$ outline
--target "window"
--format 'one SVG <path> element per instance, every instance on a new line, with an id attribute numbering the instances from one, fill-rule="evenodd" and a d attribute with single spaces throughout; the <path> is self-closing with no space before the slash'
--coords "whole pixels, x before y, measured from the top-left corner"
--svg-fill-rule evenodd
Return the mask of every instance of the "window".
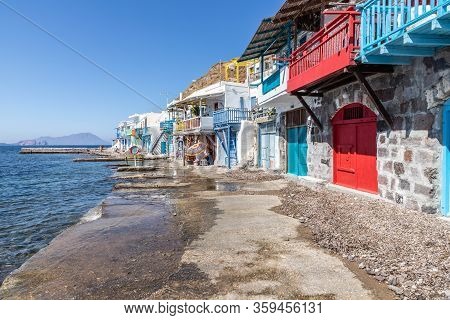
<path id="1" fill-rule="evenodd" d="M 245 102 L 244 97 L 240 97 L 240 107 L 241 109 L 245 109 Z"/>
<path id="2" fill-rule="evenodd" d="M 257 97 L 251 97 L 251 108 L 255 107 L 257 104 Z"/>
<path id="3" fill-rule="evenodd" d="M 343 120 L 347 120 L 360 119 L 364 117 L 364 112 L 362 107 L 360 106 L 356 106 L 358 107 L 348 108 L 344 110 Z"/>
<path id="4" fill-rule="evenodd" d="M 300 108 L 287 112 L 286 115 L 286 127 L 291 127 L 302 126 L 306 125 L 307 121 L 307 117 L 308 117 L 305 109 L 304 108 Z"/>

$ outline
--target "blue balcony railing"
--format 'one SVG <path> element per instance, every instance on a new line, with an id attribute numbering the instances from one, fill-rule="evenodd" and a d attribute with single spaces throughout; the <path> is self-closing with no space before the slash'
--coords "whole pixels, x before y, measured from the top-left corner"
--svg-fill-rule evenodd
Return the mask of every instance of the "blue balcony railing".
<path id="1" fill-rule="evenodd" d="M 243 109 L 235 108 L 227 108 L 220 110 L 213 113 L 214 129 L 226 127 L 230 125 L 238 124 L 242 121 L 251 119 L 251 111 Z"/>
<path id="2" fill-rule="evenodd" d="M 135 135 L 138 139 L 139 138 L 143 136 L 144 129 L 142 128 L 136 128 L 135 131 Z"/>
<path id="3" fill-rule="evenodd" d="M 264 95 L 271 91 L 280 86 L 281 80 L 280 74 L 280 70 L 277 70 L 277 71 L 264 80 L 262 86 L 262 91 L 263 95 Z"/>
<path id="4" fill-rule="evenodd" d="M 419 56 L 428 56 L 433 55 L 436 48 L 448 45 L 449 40 L 443 41 L 443 36 L 448 38 L 449 31 L 448 27 L 450 0 L 369 0 L 358 6 L 361 13 L 361 28 L 360 51 L 358 58 L 363 62 L 383 62 L 376 56 L 385 56 L 387 64 L 391 58 L 394 65 L 396 57 L 401 58 Z M 371 60 L 372 56 L 376 57 Z"/>
<path id="5" fill-rule="evenodd" d="M 164 131 L 166 133 L 172 133 L 174 128 L 174 124 L 175 120 L 167 120 L 160 123 L 160 130 Z"/>

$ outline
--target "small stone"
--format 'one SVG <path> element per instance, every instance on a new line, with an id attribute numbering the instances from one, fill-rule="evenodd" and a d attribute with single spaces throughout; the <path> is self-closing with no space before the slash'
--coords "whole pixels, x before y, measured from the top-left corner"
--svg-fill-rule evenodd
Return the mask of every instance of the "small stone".
<path id="1" fill-rule="evenodd" d="M 367 267 L 366 272 L 371 275 L 375 275 L 377 273 L 372 269 L 368 268 Z"/>
<path id="2" fill-rule="evenodd" d="M 404 293 L 404 290 L 403 289 L 396 286 L 390 285 L 389 284 L 388 289 L 389 289 L 393 291 L 398 295 L 400 295 Z"/>
<path id="3" fill-rule="evenodd" d="M 395 162 L 394 165 L 394 170 L 395 174 L 399 176 L 405 173 L 405 171 L 403 163 Z"/>
<path id="4" fill-rule="evenodd" d="M 390 285 L 395 286 L 396 286 L 398 282 L 396 277 L 392 275 L 390 275 L 387 280 Z"/>
<path id="5" fill-rule="evenodd" d="M 385 277 L 381 276 L 377 276 L 374 278 L 380 282 L 383 282 L 385 279 Z"/>
<path id="6" fill-rule="evenodd" d="M 360 263 L 358 267 L 361 269 L 364 269 L 365 268 L 365 264 L 364 263 Z"/>
<path id="7" fill-rule="evenodd" d="M 409 280 L 404 282 L 402 284 L 403 287 L 411 287 L 415 285 L 416 284 L 412 281 Z"/>
<path id="8" fill-rule="evenodd" d="M 177 213 L 173 213 L 173 216 L 177 216 Z"/>
<path id="9" fill-rule="evenodd" d="M 448 300 L 450 300 L 450 290 L 446 290 L 445 292 L 444 290 L 444 297 Z"/>

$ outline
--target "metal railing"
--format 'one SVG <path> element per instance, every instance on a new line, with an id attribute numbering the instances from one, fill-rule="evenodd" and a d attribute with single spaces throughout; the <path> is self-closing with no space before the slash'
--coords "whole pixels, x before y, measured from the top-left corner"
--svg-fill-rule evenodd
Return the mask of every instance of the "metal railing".
<path id="1" fill-rule="evenodd" d="M 377 48 L 381 45 L 402 36 L 408 31 L 434 18 L 438 17 L 449 10 L 450 0 L 369 0 L 357 6 L 361 12 L 361 47 L 360 56 L 364 56 L 367 53 Z"/>
<path id="2" fill-rule="evenodd" d="M 163 132 L 169 133 L 173 132 L 174 126 L 174 124 L 175 120 L 167 120 L 160 123 L 160 130 L 165 131 Z"/>
<path id="3" fill-rule="evenodd" d="M 213 114 L 214 128 L 219 128 L 234 124 L 240 124 L 244 120 L 251 120 L 251 112 L 252 111 L 238 108 L 224 108 L 224 109 L 216 111 Z"/>
<path id="4" fill-rule="evenodd" d="M 324 14 L 333 15 L 338 15 L 336 18 L 327 24 L 310 39 L 292 53 L 290 61 L 290 65 L 289 80 L 296 79 L 300 81 L 296 84 L 301 87 L 325 77 L 330 74 L 344 68 L 352 63 L 359 47 L 360 19 L 360 13 L 356 11 L 352 6 L 345 11 L 325 11 Z"/>

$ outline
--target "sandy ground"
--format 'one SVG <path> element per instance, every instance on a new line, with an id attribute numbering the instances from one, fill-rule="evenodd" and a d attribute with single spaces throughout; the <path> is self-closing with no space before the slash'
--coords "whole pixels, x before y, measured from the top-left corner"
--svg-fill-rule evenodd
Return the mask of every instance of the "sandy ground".
<path id="1" fill-rule="evenodd" d="M 60 235 L 6 279 L 0 289 L 0 297 L 4 299 L 311 299 L 394 299 L 394 295 L 387 287 L 359 269 L 357 265 L 316 245 L 312 240 L 311 232 L 296 218 L 276 213 L 274 208 L 283 206 L 283 192 L 288 186 L 288 182 L 275 176 L 260 177 L 252 173 L 253 179 L 239 179 L 220 168 L 182 168 L 173 163 L 155 161 L 156 170 L 144 174 L 139 171 L 118 173 L 119 188 L 102 205 L 103 216 L 97 220 L 73 226 Z"/>

